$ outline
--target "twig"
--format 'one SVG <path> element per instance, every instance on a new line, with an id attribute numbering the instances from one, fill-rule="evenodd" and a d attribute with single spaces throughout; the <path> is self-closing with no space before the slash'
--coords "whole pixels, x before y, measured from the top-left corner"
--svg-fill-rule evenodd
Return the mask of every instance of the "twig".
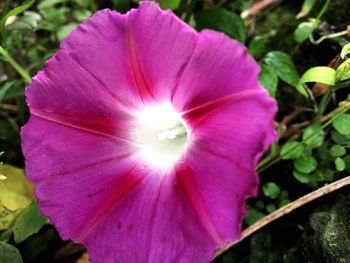
<path id="1" fill-rule="evenodd" d="M 217 252 L 216 255 L 217 256 L 221 254 L 230 248 L 237 243 L 248 237 L 270 223 L 290 213 L 296 209 L 325 195 L 333 192 L 345 186 L 350 185 L 350 175 L 344 178 L 322 187 L 292 202 L 285 206 L 266 216 L 249 227 L 244 230 L 242 236 L 241 240 L 230 243 L 226 248 Z"/>

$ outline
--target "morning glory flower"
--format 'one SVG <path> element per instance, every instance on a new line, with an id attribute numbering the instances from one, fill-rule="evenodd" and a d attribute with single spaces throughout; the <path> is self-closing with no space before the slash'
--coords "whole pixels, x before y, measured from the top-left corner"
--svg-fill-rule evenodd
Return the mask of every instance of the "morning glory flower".
<path id="1" fill-rule="evenodd" d="M 26 91 L 26 97 L 30 112 L 30 121 L 22 128 L 21 137 L 28 178 L 36 184 L 35 193 L 41 210 L 55 226 L 63 239 L 71 239 L 86 246 L 92 262 L 110 263 L 121 262 L 208 262 L 213 259 L 215 252 L 241 236 L 241 223 L 245 213 L 245 199 L 256 195 L 258 183 L 255 167 L 258 160 L 275 138 L 273 119 L 276 111 L 276 104 L 258 82 L 259 65 L 248 54 L 244 46 L 220 33 L 209 30 L 197 32 L 169 11 L 163 11 L 153 2 L 142 2 L 139 7 L 123 15 L 111 10 L 102 10 L 80 25 L 62 42 L 60 50 L 47 62 L 44 69 L 35 76 Z"/>

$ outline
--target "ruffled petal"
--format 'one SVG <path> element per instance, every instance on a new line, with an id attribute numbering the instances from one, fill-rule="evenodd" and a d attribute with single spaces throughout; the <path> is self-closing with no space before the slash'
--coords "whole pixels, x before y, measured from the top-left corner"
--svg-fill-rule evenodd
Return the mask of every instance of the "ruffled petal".
<path id="1" fill-rule="evenodd" d="M 191 130 L 191 139 L 184 161 L 184 172 L 178 174 L 179 179 L 184 181 L 184 189 L 187 189 L 189 199 L 202 218 L 202 222 L 206 227 L 208 231 L 212 233 L 213 239 L 221 240 L 217 247 L 223 248 L 230 241 L 239 240 L 241 233 L 241 225 L 243 217 L 246 213 L 245 206 L 246 198 L 257 195 L 258 177 L 255 171 L 256 164 L 263 153 L 275 139 L 274 125 L 273 118 L 277 110 L 275 102 L 269 98 L 264 90 L 252 92 L 244 93 L 214 107 L 210 104 L 210 111 L 200 108 L 184 115 Z"/>
<path id="2" fill-rule="evenodd" d="M 258 65 L 251 56 L 249 56 L 245 47 L 238 42 L 229 38 L 223 34 L 209 30 L 203 30 L 198 34 L 197 43 L 190 60 L 185 67 L 178 84 L 172 95 L 172 101 L 176 108 L 181 112 L 185 112 L 202 105 L 228 97 L 235 93 L 250 90 L 260 90 L 262 86 L 258 85 L 257 76 L 260 70 Z"/>
<path id="3" fill-rule="evenodd" d="M 175 89 L 186 65 L 190 58 L 194 49 L 198 33 L 182 21 L 171 12 L 161 10 L 159 6 L 150 1 L 141 2 L 138 10 L 132 10 L 128 15 L 127 20 L 128 44 L 131 63 L 135 78 L 135 83 L 138 88 L 140 96 L 147 102 L 158 102 L 169 101 L 171 92 Z"/>
<path id="4" fill-rule="evenodd" d="M 112 205 L 105 203 L 113 185 L 120 184 L 119 188 L 128 184 L 119 183 L 122 176 L 135 165 L 131 156 L 134 151 L 133 145 L 129 142 L 86 132 L 53 122 L 49 122 L 45 119 L 32 115 L 30 122 L 21 130 L 22 147 L 26 160 L 26 173 L 29 179 L 37 184 L 35 193 L 42 213 L 50 218 L 64 239 L 76 238 L 89 227 L 87 223 L 91 216 L 102 207 Z M 99 222 L 100 214 L 95 220 Z"/>
<path id="5" fill-rule="evenodd" d="M 213 247 L 218 247 L 201 222 L 193 206 L 189 203 L 188 198 L 180 183 L 176 178 L 174 173 L 154 175 L 154 170 L 142 169 L 145 179 L 122 200 L 114 206 L 110 213 L 86 238 L 83 242 L 88 249 L 90 258 L 93 262 L 101 263 L 128 262 L 162 262 L 166 263 L 209 262 L 214 256 Z M 136 168 L 133 173 L 142 171 Z"/>

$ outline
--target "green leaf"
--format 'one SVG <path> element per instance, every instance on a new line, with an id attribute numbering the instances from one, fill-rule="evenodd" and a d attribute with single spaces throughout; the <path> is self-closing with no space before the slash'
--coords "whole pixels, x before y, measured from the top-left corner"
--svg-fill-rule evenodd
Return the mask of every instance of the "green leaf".
<path id="1" fill-rule="evenodd" d="M 275 72 L 270 66 L 263 64 L 261 66 L 261 71 L 259 75 L 259 80 L 263 86 L 268 92 L 271 97 L 275 97 L 277 89 L 278 79 L 278 77 Z"/>
<path id="2" fill-rule="evenodd" d="M 338 132 L 333 130 L 332 132 L 331 130 L 331 137 L 334 142 L 340 145 L 344 145 L 345 146 L 350 145 L 350 135 L 345 135 L 341 134 Z"/>
<path id="3" fill-rule="evenodd" d="M 79 9 L 74 11 L 73 10 L 73 15 L 75 19 L 79 22 L 81 22 L 88 18 L 92 15 L 92 12 L 90 10 L 86 9 Z"/>
<path id="4" fill-rule="evenodd" d="M 350 155 L 347 155 L 343 158 L 346 168 L 347 171 L 350 172 Z"/>
<path id="5" fill-rule="evenodd" d="M 33 187 L 25 178 L 23 170 L 14 167 L 9 165 L 0 165 L 0 173 L 6 177 L 6 180 L 0 180 L 0 214 L 2 215 L 0 218 L 0 231 L 6 229 L 10 224 L 17 214 L 34 201 L 34 197 L 32 193 Z"/>
<path id="6" fill-rule="evenodd" d="M 297 15 L 297 19 L 299 19 L 309 14 L 309 13 L 313 7 L 317 0 L 304 0 L 304 2 L 300 11 Z"/>
<path id="7" fill-rule="evenodd" d="M 60 41 L 64 39 L 77 25 L 76 23 L 70 23 L 66 25 L 61 27 L 59 31 L 57 32 L 57 36 Z"/>
<path id="8" fill-rule="evenodd" d="M 326 145 L 324 144 L 321 145 L 321 146 L 317 148 L 318 152 L 320 158 L 324 160 L 329 160 L 330 156 L 329 150 L 328 149 Z"/>
<path id="9" fill-rule="evenodd" d="M 20 243 L 26 239 L 30 236 L 36 233 L 47 223 L 47 219 L 41 215 L 37 203 L 33 203 L 33 204 L 29 206 L 24 210 L 22 212 L 18 217 L 15 222 L 14 229 L 14 239 L 16 243 Z"/>
<path id="10" fill-rule="evenodd" d="M 349 56 L 350 52 L 350 43 L 349 43 L 344 46 L 343 47 L 340 55 L 342 59 L 345 59 L 348 54 Z"/>
<path id="11" fill-rule="evenodd" d="M 333 181 L 334 177 L 334 171 L 330 169 L 322 169 L 324 170 L 320 170 L 316 171 L 315 176 L 313 177 L 317 178 L 316 181 L 329 181 L 327 182 Z"/>
<path id="12" fill-rule="evenodd" d="M 310 182 L 311 180 L 311 178 L 309 174 L 307 174 L 297 171 L 299 170 L 294 170 L 293 173 L 294 178 L 298 181 L 304 184 L 306 184 Z"/>
<path id="13" fill-rule="evenodd" d="M 194 18 L 196 22 L 196 27 L 199 31 L 206 28 L 216 30 L 222 32 L 226 34 L 232 38 L 244 43 L 245 39 L 245 26 L 243 21 L 240 16 L 227 10 L 219 8 L 211 8 L 200 11 L 194 14 Z"/>
<path id="14" fill-rule="evenodd" d="M 248 208 L 248 213 L 244 220 L 248 225 L 252 225 L 253 224 L 257 221 L 265 216 L 265 214 L 258 210 L 253 208 Z"/>
<path id="15" fill-rule="evenodd" d="M 302 157 L 296 160 L 294 163 L 295 168 L 300 172 L 306 174 L 310 173 L 316 169 L 317 165 L 317 160 L 311 156 L 304 156 L 306 157 Z"/>
<path id="16" fill-rule="evenodd" d="M 177 9 L 180 3 L 180 0 L 160 0 L 156 1 L 159 2 L 162 9 L 168 9 L 173 10 Z"/>
<path id="17" fill-rule="evenodd" d="M 5 243 L 0 241 L 0 262 L 3 263 L 23 263 L 19 250 L 14 246 Z"/>
<path id="18" fill-rule="evenodd" d="M 329 85 L 334 85 L 336 81 L 336 72 L 333 68 L 320 66 L 318 67 L 314 67 L 307 70 L 301 77 L 297 86 L 298 91 L 305 96 L 307 96 L 307 93 L 303 84 L 309 82 L 318 82 Z"/>
<path id="19" fill-rule="evenodd" d="M 348 59 L 347 59 L 337 67 L 336 72 L 336 81 L 338 82 L 346 80 L 350 78 L 350 58 Z"/>
<path id="20" fill-rule="evenodd" d="M 248 50 L 248 51 L 252 56 L 256 57 L 260 56 L 265 52 L 266 46 L 270 38 L 276 35 L 276 31 L 275 30 L 271 30 L 269 33 L 262 35 L 255 36 L 249 43 Z"/>
<path id="21" fill-rule="evenodd" d="M 303 133 L 302 138 L 305 144 L 309 145 L 312 148 L 316 148 L 322 145 L 324 141 L 325 134 L 320 124 L 316 123 L 305 129 L 305 130 Z"/>
<path id="22" fill-rule="evenodd" d="M 276 199 L 279 194 L 280 194 L 281 190 L 280 188 L 276 183 L 272 182 L 269 182 L 265 184 L 262 189 L 265 196 L 270 198 L 272 199 Z"/>
<path id="23" fill-rule="evenodd" d="M 0 89 L 0 103 L 1 103 L 5 96 L 7 92 L 11 87 L 12 85 L 13 87 L 14 82 L 6 82 Z"/>
<path id="24" fill-rule="evenodd" d="M 331 155 L 334 157 L 340 157 L 344 155 L 345 155 L 346 151 L 345 147 L 344 147 L 340 145 L 333 145 L 330 150 Z"/>
<path id="25" fill-rule="evenodd" d="M 345 170 L 346 166 L 346 165 L 343 159 L 339 157 L 337 157 L 334 162 L 335 163 L 335 167 L 338 172 L 342 172 L 341 171 Z"/>
<path id="26" fill-rule="evenodd" d="M 0 23 L 0 32 L 4 28 L 6 21 L 9 17 L 18 15 L 25 11 L 32 6 L 35 1 L 36 0 L 27 0 L 21 5 L 15 8 L 8 12 L 5 16 L 1 18 Z"/>
<path id="27" fill-rule="evenodd" d="M 267 54 L 264 59 L 265 63 L 271 67 L 281 79 L 290 85 L 296 87 L 299 81 L 299 76 L 294 64 L 289 55 L 285 53 L 278 51 L 272 51 Z"/>
<path id="28" fill-rule="evenodd" d="M 41 18 L 40 14 L 30 11 L 25 11 L 23 16 L 18 19 L 17 19 L 12 23 L 6 26 L 5 28 L 7 31 L 16 30 L 30 30 L 32 31 L 37 28 L 38 23 L 41 19 Z"/>
<path id="29" fill-rule="evenodd" d="M 275 204 L 269 204 L 266 206 L 266 210 L 270 213 L 274 212 L 276 209 L 277 209 Z"/>
<path id="30" fill-rule="evenodd" d="M 346 135 L 350 135 L 350 115 L 346 114 L 342 114 L 335 119 L 334 120 L 332 124 L 335 129 L 341 134 Z"/>
<path id="31" fill-rule="evenodd" d="M 314 29 L 313 28 L 313 23 L 311 22 L 303 22 L 301 23 L 300 23 L 294 32 L 294 40 L 299 43 L 301 43 L 305 41 L 305 40 L 309 38 L 309 37 L 312 33 Z"/>
<path id="32" fill-rule="evenodd" d="M 290 200 L 288 199 L 281 199 L 278 204 L 278 208 L 280 208 L 288 204 L 289 202 L 290 204 Z"/>
<path id="33" fill-rule="evenodd" d="M 283 160 L 292 159 L 296 159 L 304 155 L 304 148 L 302 144 L 296 141 L 291 141 L 283 145 L 280 153 L 281 157 Z"/>

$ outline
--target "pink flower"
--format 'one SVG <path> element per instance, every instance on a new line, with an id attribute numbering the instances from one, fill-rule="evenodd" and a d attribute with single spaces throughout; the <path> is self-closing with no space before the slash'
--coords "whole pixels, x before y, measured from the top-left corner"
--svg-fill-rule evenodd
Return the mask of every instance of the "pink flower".
<path id="1" fill-rule="evenodd" d="M 45 65 L 45 69 L 37 74 L 26 91 L 31 116 L 21 135 L 28 179 L 36 183 L 36 194 L 42 213 L 50 219 L 64 239 L 71 239 L 86 246 L 92 262 L 110 263 L 123 262 L 209 262 L 217 249 L 224 248 L 229 242 L 240 238 L 242 218 L 245 214 L 245 199 L 256 194 L 258 183 L 255 167 L 259 158 L 275 138 L 273 120 L 277 106 L 257 81 L 259 67 L 241 44 L 220 33 L 207 30 L 198 33 L 170 12 L 161 10 L 153 2 L 142 2 L 140 7 L 124 15 L 108 10 L 101 11 L 83 23 L 62 43 L 61 48 Z"/>

